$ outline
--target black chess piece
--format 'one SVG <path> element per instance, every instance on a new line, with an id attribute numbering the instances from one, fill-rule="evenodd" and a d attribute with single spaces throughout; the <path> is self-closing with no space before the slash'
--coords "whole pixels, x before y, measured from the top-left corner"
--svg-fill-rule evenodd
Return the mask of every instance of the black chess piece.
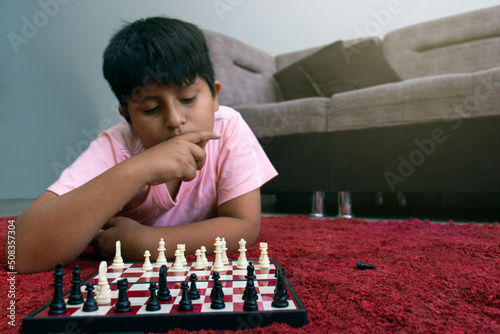
<path id="1" fill-rule="evenodd" d="M 191 300 L 196 300 L 200 299 L 200 294 L 196 286 L 197 278 L 196 274 L 194 273 L 193 272 L 190 276 L 190 279 L 189 279 L 191 283 L 190 288 L 188 294 Z"/>
<path id="2" fill-rule="evenodd" d="M 163 264 L 160 268 L 159 273 L 159 288 L 157 294 L 159 300 L 162 301 L 168 301 L 172 299 L 172 297 L 169 289 L 167 283 L 167 266 Z"/>
<path id="3" fill-rule="evenodd" d="M 284 280 L 284 270 L 277 270 L 275 274 L 275 275 L 277 279 L 277 284 L 275 290 L 274 289 L 273 301 L 271 304 L 272 307 L 280 308 L 284 308 L 288 306 L 289 304 L 288 299 L 287 301 L 288 296 L 288 292 Z"/>
<path id="4" fill-rule="evenodd" d="M 114 311 L 119 313 L 128 312 L 132 310 L 132 309 L 127 293 L 128 286 L 128 282 L 126 278 L 119 280 L 116 285 L 119 292 L 118 294 L 118 298 L 114 308 Z"/>
<path id="5" fill-rule="evenodd" d="M 157 288 L 156 284 L 157 283 L 151 282 L 149 287 L 150 293 L 150 297 L 147 303 L 146 307 L 146 311 L 157 311 L 161 309 L 160 301 L 159 300 L 156 293 Z"/>
<path id="6" fill-rule="evenodd" d="M 248 266 L 247 267 L 247 274 L 245 277 L 247 280 L 247 285 L 244 291 L 242 298 L 244 300 L 246 300 L 248 295 L 249 291 L 252 291 L 251 287 L 253 286 L 253 291 L 255 291 L 254 281 L 256 277 L 254 273 L 255 269 L 251 261 L 250 261 Z M 257 300 L 258 296 L 256 292 L 255 293 L 255 300 Z"/>
<path id="7" fill-rule="evenodd" d="M 220 281 L 220 276 L 218 272 L 214 272 L 212 276 L 212 277 L 214 281 L 210 297 L 211 297 L 212 300 L 215 296 L 215 289 L 219 287 L 221 288 L 221 293 L 223 298 L 224 296 L 224 294 L 222 288 L 222 284 Z"/>
<path id="8" fill-rule="evenodd" d="M 222 286 L 219 281 L 219 284 L 215 287 L 212 290 L 214 296 L 211 302 L 211 309 L 224 309 L 225 307 L 225 303 L 224 303 Z"/>
<path id="9" fill-rule="evenodd" d="M 247 267 L 247 276 L 244 278 L 251 278 L 255 280 L 256 278 L 255 272 L 255 268 L 252 261 L 250 261 L 248 266 Z"/>
<path id="10" fill-rule="evenodd" d="M 359 270 L 363 270 L 368 269 L 372 270 L 376 269 L 376 266 L 372 264 L 366 264 L 361 261 L 357 261 L 357 266 L 355 267 Z"/>
<path id="11" fill-rule="evenodd" d="M 77 264 L 74 268 L 73 273 L 73 278 L 71 282 L 73 284 L 71 292 L 68 298 L 68 302 L 66 302 L 70 305 L 75 305 L 79 304 L 84 303 L 84 300 L 83 295 L 81 291 L 81 272 L 78 265 Z"/>
<path id="12" fill-rule="evenodd" d="M 48 313 L 51 315 L 55 315 L 62 314 L 67 312 L 66 304 L 65 304 L 63 296 L 62 287 L 64 285 L 63 281 L 63 277 L 65 274 L 62 268 L 61 263 L 58 263 L 53 274 L 54 276 L 54 283 L 52 284 L 54 287 L 54 294 L 53 299 L 50 304 L 50 307 Z"/>
<path id="13" fill-rule="evenodd" d="M 258 296 L 255 287 L 254 282 L 255 281 L 251 278 L 247 280 L 247 284 L 244 291 L 244 302 L 243 309 L 246 311 L 254 311 L 258 310 L 258 306 L 257 302 Z"/>
<path id="14" fill-rule="evenodd" d="M 188 294 L 188 282 L 184 280 L 181 284 L 182 296 L 178 306 L 178 310 L 181 311 L 189 311 L 193 309 L 193 306 Z"/>
<path id="15" fill-rule="evenodd" d="M 87 283 L 86 287 L 87 297 L 84 303 L 82 311 L 85 312 L 90 312 L 98 310 L 98 305 L 94 298 L 93 291 L 94 290 L 93 283 Z"/>

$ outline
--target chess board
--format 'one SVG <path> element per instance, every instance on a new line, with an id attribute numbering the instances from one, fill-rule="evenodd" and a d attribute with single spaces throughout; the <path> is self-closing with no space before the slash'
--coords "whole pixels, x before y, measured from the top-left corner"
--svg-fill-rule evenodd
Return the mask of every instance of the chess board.
<path id="1" fill-rule="evenodd" d="M 67 312 L 60 315 L 48 315 L 49 303 L 30 314 L 23 321 L 23 333 L 46 333 L 63 332 L 94 333 L 117 332 L 163 332 L 176 328 L 191 330 L 211 329 L 216 330 L 235 330 L 266 326 L 275 322 L 286 323 L 293 327 L 301 327 L 307 323 L 306 310 L 286 276 L 284 280 L 289 293 L 288 301 L 289 305 L 285 308 L 276 308 L 271 305 L 276 284 L 275 271 L 281 267 L 276 259 L 271 259 L 270 269 L 259 269 L 257 260 L 251 260 L 255 265 L 255 285 L 258 296 L 258 311 L 244 311 L 242 297 L 246 284 L 246 269 L 236 269 L 236 261 L 232 261 L 219 272 L 224 294 L 225 309 L 215 310 L 210 308 L 211 301 L 210 294 L 213 286 L 211 262 L 202 270 L 194 269 L 194 262 L 190 262 L 181 270 L 171 270 L 172 262 L 168 263 L 167 281 L 172 297 L 170 301 L 162 302 L 160 311 L 146 311 L 146 304 L 150 295 L 149 282 L 158 282 L 159 266 L 154 266 L 153 270 L 146 271 L 142 270 L 142 263 L 126 263 L 123 269 L 115 269 L 108 265 L 107 276 L 111 291 L 111 303 L 107 305 L 99 305 L 99 310 L 92 312 L 82 312 L 83 305 L 67 305 Z M 193 311 L 179 311 L 178 306 L 181 296 L 181 282 L 188 281 L 192 273 L 196 273 L 198 280 L 196 284 L 201 296 L 199 300 L 192 300 Z M 116 285 L 117 281 L 126 277 L 130 285 L 127 292 L 133 311 L 122 313 L 114 313 L 114 305 L 118 296 Z M 98 271 L 82 280 L 82 293 L 86 299 L 85 283 L 91 282 L 97 285 L 99 278 Z M 64 295 L 66 302 L 71 289 L 68 289 Z"/>

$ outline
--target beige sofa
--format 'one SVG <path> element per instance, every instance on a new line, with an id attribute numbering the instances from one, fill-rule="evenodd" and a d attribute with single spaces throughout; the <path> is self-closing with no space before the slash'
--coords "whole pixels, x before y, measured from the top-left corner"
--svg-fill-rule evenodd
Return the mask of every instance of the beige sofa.
<path id="1" fill-rule="evenodd" d="M 234 39 L 215 32 L 205 31 L 217 79 L 223 84 L 219 102 L 233 107 L 241 113 L 258 138 L 280 175 L 263 188 L 263 192 L 298 191 L 310 191 L 320 196 L 327 192 L 372 191 L 427 192 L 500 192 L 500 6 L 498 6 L 414 25 L 390 32 L 382 40 L 374 38 L 386 60 L 402 80 L 338 93 L 328 96 L 316 96 L 284 101 L 281 88 L 273 75 L 323 48 L 324 46 L 281 55 L 274 57 Z M 360 41 L 344 41 L 345 48 Z"/>

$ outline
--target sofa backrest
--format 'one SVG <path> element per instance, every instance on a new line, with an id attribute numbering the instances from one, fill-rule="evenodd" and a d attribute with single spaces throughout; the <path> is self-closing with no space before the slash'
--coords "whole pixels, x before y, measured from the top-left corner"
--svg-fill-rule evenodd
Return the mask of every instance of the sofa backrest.
<path id="1" fill-rule="evenodd" d="M 274 57 L 247 44 L 241 42 L 231 37 L 213 31 L 203 30 L 209 48 L 211 60 L 214 68 L 216 79 L 220 81 L 222 86 L 219 98 L 220 104 L 230 106 L 276 102 L 280 100 L 278 87 L 272 75 L 276 72 L 276 67 Z"/>
<path id="2" fill-rule="evenodd" d="M 423 23 L 392 31 L 384 37 L 382 46 L 384 54 L 391 65 L 399 75 L 403 79 L 453 73 L 468 73 L 500 66 L 500 6 L 496 6 Z"/>

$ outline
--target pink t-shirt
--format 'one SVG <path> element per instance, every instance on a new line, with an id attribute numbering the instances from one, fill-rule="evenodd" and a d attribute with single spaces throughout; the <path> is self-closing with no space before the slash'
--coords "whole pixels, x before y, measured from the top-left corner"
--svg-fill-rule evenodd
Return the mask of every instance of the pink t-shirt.
<path id="1" fill-rule="evenodd" d="M 202 169 L 198 171 L 194 181 L 182 182 L 175 201 L 171 197 L 166 185 L 146 186 L 133 198 L 122 209 L 117 215 L 128 217 L 146 225 L 157 226 L 170 226 L 193 222 L 215 217 L 217 206 L 260 187 L 277 174 L 251 130 L 238 112 L 228 107 L 221 106 L 215 114 L 214 132 L 222 133 L 221 139 L 209 141 L 205 148 L 207 153 L 206 162 Z M 144 146 L 138 137 L 133 135 L 127 122 L 123 121 L 101 133 L 75 161 L 72 165 L 63 171 L 58 180 L 47 189 L 59 196 L 82 185 L 122 161 L 145 150 Z"/>

